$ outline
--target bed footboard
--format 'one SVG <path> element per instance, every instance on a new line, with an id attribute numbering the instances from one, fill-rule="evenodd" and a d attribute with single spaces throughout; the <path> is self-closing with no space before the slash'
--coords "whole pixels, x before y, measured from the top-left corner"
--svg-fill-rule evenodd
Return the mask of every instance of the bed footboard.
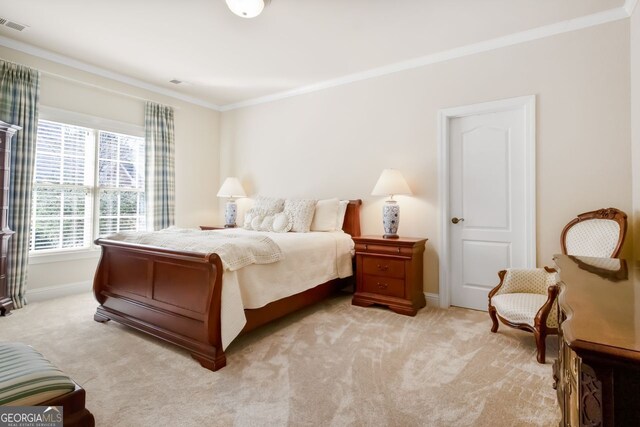
<path id="1" fill-rule="evenodd" d="M 190 351 L 192 356 L 204 367 L 214 371 L 226 366 L 226 358 L 222 348 L 220 324 L 222 278 L 222 262 L 216 254 L 202 254 L 137 245 L 101 239 L 95 242 L 102 247 L 102 255 L 95 275 L 93 288 L 94 294 L 100 305 L 97 309 L 93 319 L 99 322 L 116 321 L 180 346 Z"/>

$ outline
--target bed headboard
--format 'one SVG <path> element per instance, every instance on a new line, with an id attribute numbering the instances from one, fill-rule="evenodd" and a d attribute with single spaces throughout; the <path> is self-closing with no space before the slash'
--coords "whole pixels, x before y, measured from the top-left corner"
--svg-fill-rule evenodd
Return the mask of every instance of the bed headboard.
<path id="1" fill-rule="evenodd" d="M 355 200 L 350 200 L 347 208 L 342 228 L 344 232 L 348 233 L 353 237 L 358 237 L 361 235 L 360 222 L 360 207 L 363 200 L 357 199 Z"/>

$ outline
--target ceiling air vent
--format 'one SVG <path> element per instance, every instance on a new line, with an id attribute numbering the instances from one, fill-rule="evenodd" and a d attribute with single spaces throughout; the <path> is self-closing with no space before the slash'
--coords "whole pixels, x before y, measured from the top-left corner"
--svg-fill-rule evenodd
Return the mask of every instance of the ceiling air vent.
<path id="1" fill-rule="evenodd" d="M 10 28 L 17 31 L 22 31 L 29 26 L 26 25 L 11 21 L 5 18 L 0 17 L 0 25 L 3 26 Z"/>

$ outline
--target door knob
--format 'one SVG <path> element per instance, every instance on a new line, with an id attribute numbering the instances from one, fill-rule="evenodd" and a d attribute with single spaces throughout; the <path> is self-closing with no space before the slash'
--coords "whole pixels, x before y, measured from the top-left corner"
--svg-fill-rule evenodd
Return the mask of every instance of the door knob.
<path id="1" fill-rule="evenodd" d="M 452 223 L 455 224 L 459 223 L 460 222 L 464 221 L 464 218 L 461 218 L 453 217 L 451 220 Z"/>

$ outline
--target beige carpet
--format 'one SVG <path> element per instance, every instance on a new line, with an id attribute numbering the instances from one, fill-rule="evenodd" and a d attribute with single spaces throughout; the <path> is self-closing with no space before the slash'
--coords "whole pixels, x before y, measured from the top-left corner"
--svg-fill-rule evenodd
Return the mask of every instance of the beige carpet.
<path id="1" fill-rule="evenodd" d="M 531 334 L 502 327 L 498 334 L 489 333 L 490 321 L 486 313 L 454 308 L 447 310 L 425 308 L 414 318 L 402 316 L 380 308 L 351 307 L 349 296 L 339 296 L 237 339 L 227 351 L 227 367 L 215 373 L 205 370 L 183 350 L 114 323 L 100 324 L 91 320 L 96 304 L 89 293 L 30 305 L 6 318 L 0 318 L 0 340 L 22 341 L 35 347 L 84 387 L 88 397 L 87 407 L 94 413 L 98 426 L 345 426 L 556 426 L 559 418 L 551 376 L 551 359 L 544 365 L 536 364 L 534 340 Z M 557 350 L 554 337 L 547 340 L 552 357 Z"/>

